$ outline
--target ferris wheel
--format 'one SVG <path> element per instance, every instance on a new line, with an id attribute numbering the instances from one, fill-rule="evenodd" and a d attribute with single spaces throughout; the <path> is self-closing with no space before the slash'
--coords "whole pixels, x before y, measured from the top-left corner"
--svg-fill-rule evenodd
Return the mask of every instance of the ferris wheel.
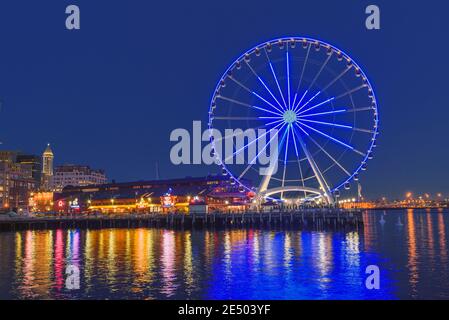
<path id="1" fill-rule="evenodd" d="M 330 204 L 334 203 L 341 189 L 350 189 L 352 181 L 358 181 L 360 172 L 366 170 L 368 160 L 372 159 L 378 133 L 378 113 L 375 93 L 366 75 L 357 63 L 341 50 L 320 40 L 301 37 L 277 39 L 263 43 L 247 51 L 234 61 L 221 78 L 213 94 L 209 111 L 209 130 L 225 131 L 231 129 L 245 131 L 249 129 L 266 130 L 256 138 L 266 141 L 265 150 L 258 151 L 254 158 L 242 163 L 225 160 L 223 149 L 211 133 L 211 144 L 225 175 L 242 190 L 253 191 L 262 199 L 271 199 L 305 201 L 319 198 Z M 260 165 L 255 159 L 270 148 L 271 136 L 277 138 L 277 169 L 260 176 Z M 254 141 L 239 145 L 232 141 L 236 156 L 247 151 Z"/>

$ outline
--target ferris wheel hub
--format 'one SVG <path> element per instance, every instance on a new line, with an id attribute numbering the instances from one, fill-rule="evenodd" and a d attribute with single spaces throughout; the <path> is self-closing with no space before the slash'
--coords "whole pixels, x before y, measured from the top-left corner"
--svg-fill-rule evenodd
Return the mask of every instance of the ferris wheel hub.
<path id="1" fill-rule="evenodd" d="M 283 115 L 283 119 L 285 123 L 290 124 L 295 123 L 297 120 L 297 113 L 292 110 L 286 110 Z"/>

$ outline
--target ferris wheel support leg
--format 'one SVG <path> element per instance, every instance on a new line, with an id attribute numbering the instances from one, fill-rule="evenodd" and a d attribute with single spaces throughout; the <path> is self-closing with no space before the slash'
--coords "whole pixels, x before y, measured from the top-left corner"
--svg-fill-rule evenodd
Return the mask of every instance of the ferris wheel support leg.
<path id="1" fill-rule="evenodd" d="M 334 205 L 335 202 L 333 196 L 327 183 L 324 177 L 318 167 L 318 166 L 311 155 L 302 139 L 299 139 L 299 141 L 303 150 L 314 173 L 317 179 L 319 184 L 325 195 L 327 201 L 329 205 Z"/>
<path id="2" fill-rule="evenodd" d="M 275 166 L 271 166 L 268 170 L 267 174 L 264 176 L 259 186 L 258 191 L 259 195 L 260 194 L 264 192 L 267 191 L 269 183 L 271 179 L 271 177 L 275 168 Z"/>

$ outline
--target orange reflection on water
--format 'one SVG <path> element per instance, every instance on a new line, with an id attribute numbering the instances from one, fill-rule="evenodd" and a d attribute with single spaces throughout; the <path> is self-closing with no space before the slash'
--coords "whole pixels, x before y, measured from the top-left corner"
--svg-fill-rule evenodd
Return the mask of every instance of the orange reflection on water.
<path id="1" fill-rule="evenodd" d="M 418 283 L 419 279 L 418 266 L 417 255 L 417 251 L 416 234 L 414 216 L 414 209 L 407 209 L 407 225 L 408 247 L 408 264 L 407 264 L 410 274 L 409 282 L 412 288 L 413 292 L 416 292 L 416 287 Z"/>
<path id="2" fill-rule="evenodd" d="M 34 233 L 33 231 L 26 231 L 25 235 L 24 250 L 24 254 L 22 276 L 23 274 L 22 281 L 22 294 L 26 296 L 32 296 L 32 292 L 31 287 L 34 282 L 34 264 L 35 260 L 34 253 L 35 255 L 34 249 L 35 250 Z"/>
<path id="3" fill-rule="evenodd" d="M 434 238 L 433 225 L 431 211 L 430 209 L 428 210 L 426 210 L 426 215 L 427 235 L 427 243 L 429 248 L 428 250 L 431 263 L 433 266 L 434 256 Z"/>
<path id="4" fill-rule="evenodd" d="M 118 267 L 116 263 L 117 259 L 116 252 L 118 246 L 124 246 L 124 241 L 120 242 L 116 239 L 118 233 L 123 235 L 123 231 L 117 232 L 112 229 L 99 230 L 100 236 L 100 246 L 98 247 L 100 254 L 102 260 L 103 258 L 107 267 L 105 272 L 107 281 L 112 287 L 116 282 Z"/>
<path id="5" fill-rule="evenodd" d="M 90 284 L 91 282 L 94 267 L 94 259 L 93 244 L 92 246 L 93 240 L 93 233 L 95 233 L 91 230 L 86 230 L 85 240 L 84 253 L 85 257 L 84 268 L 84 276 L 87 284 Z"/>
<path id="6" fill-rule="evenodd" d="M 148 236 L 148 232 L 145 232 L 147 231 L 143 229 L 139 229 L 134 232 L 134 243 L 136 250 L 136 255 L 134 267 L 134 272 L 138 274 L 143 274 L 141 273 L 147 272 L 146 271 L 148 267 L 148 252 L 146 246 L 147 243 L 146 239 Z"/>
<path id="7" fill-rule="evenodd" d="M 370 251 L 374 249 L 375 238 L 374 240 L 373 238 L 373 234 L 377 234 L 377 226 L 379 222 L 377 220 L 377 214 L 373 213 L 370 214 L 368 211 L 363 211 L 362 215 L 363 217 L 364 224 L 363 233 L 363 240 L 364 248 L 366 251 Z M 383 211 L 382 213 L 381 211 L 381 216 L 384 215 L 385 211 Z"/>
<path id="8" fill-rule="evenodd" d="M 25 234 L 24 251 L 24 255 L 22 263 L 22 268 L 16 268 L 16 278 L 21 280 L 18 284 L 18 291 L 24 296 L 31 298 L 38 296 L 45 298 L 49 296 L 49 292 L 52 283 L 48 280 L 53 278 L 52 274 L 53 258 L 53 231 L 47 231 L 43 232 L 39 231 L 26 231 Z M 20 262 L 16 261 L 14 265 L 19 266 Z M 16 251 L 16 259 L 20 259 Z"/>
<path id="9" fill-rule="evenodd" d="M 440 256 L 442 261 L 444 265 L 447 265 L 448 261 L 447 262 L 448 255 L 446 245 L 446 244 L 445 223 L 443 213 L 443 209 L 439 209 L 438 212 L 438 232 L 439 236 Z"/>
<path id="10" fill-rule="evenodd" d="M 15 268 L 16 272 L 19 270 L 23 269 L 22 268 L 23 258 L 22 260 L 23 255 L 22 246 L 23 248 L 22 238 L 22 234 L 20 233 L 16 233 L 16 243 L 15 247 L 16 251 L 15 260 Z"/>
<path id="11" fill-rule="evenodd" d="M 126 245 L 124 250 L 125 256 L 130 249 L 132 254 L 133 260 L 133 285 L 131 290 L 134 292 L 142 292 L 145 288 L 145 284 L 152 280 L 153 276 L 153 252 L 152 243 L 153 245 L 152 236 L 155 234 L 145 229 L 138 229 L 133 231 L 133 236 L 132 240 L 131 245 Z M 125 234 L 125 239 L 128 239 L 128 234 Z M 130 246 L 130 248 L 126 247 Z"/>
<path id="12" fill-rule="evenodd" d="M 193 288 L 194 278 L 193 269 L 193 265 L 192 248 L 191 233 L 189 232 L 185 234 L 184 239 L 184 274 L 186 287 L 189 292 L 190 293 Z"/>

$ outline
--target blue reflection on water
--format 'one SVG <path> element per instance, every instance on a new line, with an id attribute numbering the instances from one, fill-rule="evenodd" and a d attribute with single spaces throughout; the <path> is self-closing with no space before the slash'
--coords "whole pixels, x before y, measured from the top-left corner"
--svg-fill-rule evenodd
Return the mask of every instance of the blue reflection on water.
<path id="1" fill-rule="evenodd" d="M 383 262 L 377 254 L 365 254 L 360 251 L 360 240 L 357 232 L 343 233 L 311 232 L 258 232 L 234 245 L 232 251 L 227 254 L 227 243 L 223 245 L 225 254 L 223 258 L 218 258 L 213 261 L 212 278 L 204 298 L 211 299 L 386 299 L 395 299 L 394 295 L 391 291 L 391 280 L 388 272 L 383 266 Z M 381 268 L 381 290 L 368 290 L 365 286 L 365 280 L 367 276 L 365 272 L 366 266 L 375 264 Z M 260 251 L 260 246 L 265 249 Z"/>

